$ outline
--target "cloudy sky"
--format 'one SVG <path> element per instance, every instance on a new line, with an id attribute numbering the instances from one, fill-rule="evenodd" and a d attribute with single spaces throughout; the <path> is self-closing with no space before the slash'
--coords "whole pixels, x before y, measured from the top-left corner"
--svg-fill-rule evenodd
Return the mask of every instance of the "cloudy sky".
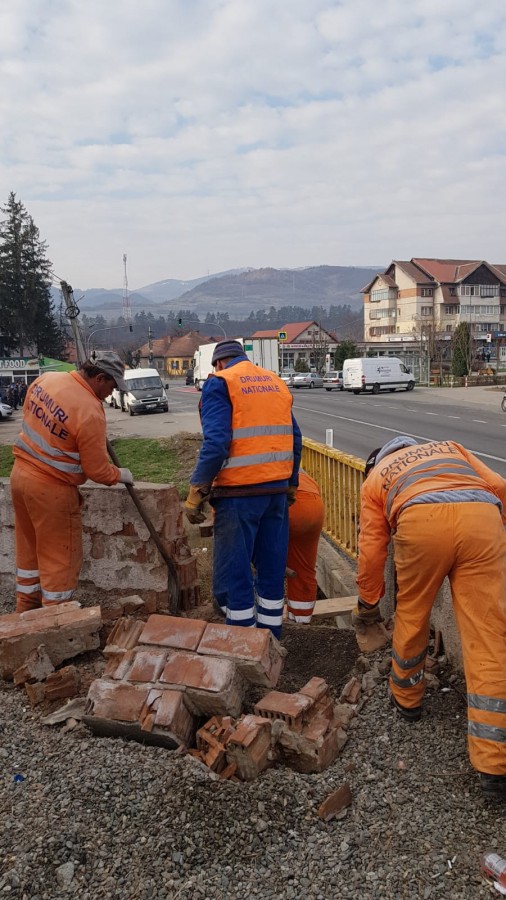
<path id="1" fill-rule="evenodd" d="M 122 286 L 124 252 L 128 253 L 128 276 L 131 289 L 165 278 L 189 279 L 237 267 L 301 267 L 311 265 L 387 265 L 391 259 L 424 256 L 481 258 L 506 263 L 504 189 L 506 182 L 506 0 L 159 0 L 1 0 L 0 15 L 0 201 L 13 190 L 32 215 L 47 243 L 55 272 L 78 288 Z"/>

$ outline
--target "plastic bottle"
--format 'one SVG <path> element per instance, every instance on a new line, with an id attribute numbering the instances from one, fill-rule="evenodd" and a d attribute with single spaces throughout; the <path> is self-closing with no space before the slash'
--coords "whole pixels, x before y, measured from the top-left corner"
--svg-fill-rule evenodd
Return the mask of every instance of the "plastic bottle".
<path id="1" fill-rule="evenodd" d="M 502 857 L 498 854 L 492 851 L 481 853 L 480 862 L 482 870 L 486 875 L 494 879 L 502 888 L 506 889 L 506 859 Z"/>

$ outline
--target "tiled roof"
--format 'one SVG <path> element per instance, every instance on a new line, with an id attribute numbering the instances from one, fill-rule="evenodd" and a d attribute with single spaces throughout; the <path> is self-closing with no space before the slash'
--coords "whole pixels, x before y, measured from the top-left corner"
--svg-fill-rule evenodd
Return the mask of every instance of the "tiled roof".
<path id="1" fill-rule="evenodd" d="M 204 344 L 212 343 L 213 341 L 197 332 L 189 332 L 188 334 L 178 337 L 174 337 L 171 342 L 166 355 L 172 358 L 183 357 L 188 358 L 193 356 L 198 347 Z"/>
<path id="2" fill-rule="evenodd" d="M 442 282 L 453 283 L 461 280 L 470 274 L 484 262 L 480 260 L 466 260 L 444 259 L 420 258 L 415 258 L 411 261 L 430 275 L 435 281 Z"/>

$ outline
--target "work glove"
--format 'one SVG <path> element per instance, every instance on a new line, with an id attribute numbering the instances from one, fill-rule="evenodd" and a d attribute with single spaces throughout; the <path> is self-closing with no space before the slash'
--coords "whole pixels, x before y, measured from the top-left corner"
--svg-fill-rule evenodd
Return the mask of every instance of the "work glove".
<path id="1" fill-rule="evenodd" d="M 119 471 L 120 472 L 119 483 L 131 485 L 135 484 L 134 483 L 134 478 L 132 472 L 127 468 L 120 468 Z"/>
<path id="2" fill-rule="evenodd" d="M 379 604 L 379 600 L 375 605 L 366 604 L 359 597 L 357 606 L 351 617 L 352 625 L 357 633 L 364 634 L 368 626 L 383 622 Z"/>
<path id="3" fill-rule="evenodd" d="M 210 493 L 210 485 L 191 484 L 188 495 L 184 505 L 186 516 L 191 523 L 196 524 L 204 522 L 206 517 L 202 510 L 202 506 L 208 498 Z"/>
<path id="4" fill-rule="evenodd" d="M 297 487 L 295 486 L 289 486 L 287 490 L 287 502 L 289 507 L 293 505 L 296 501 L 296 497 Z"/>

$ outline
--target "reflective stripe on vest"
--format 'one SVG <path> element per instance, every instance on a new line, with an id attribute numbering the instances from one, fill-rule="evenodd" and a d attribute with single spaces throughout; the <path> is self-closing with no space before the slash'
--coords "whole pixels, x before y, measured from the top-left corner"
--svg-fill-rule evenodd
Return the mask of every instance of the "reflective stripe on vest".
<path id="1" fill-rule="evenodd" d="M 34 444 L 36 444 L 45 454 L 56 457 L 60 456 L 64 456 L 74 460 L 80 463 L 80 456 L 78 452 L 73 452 L 51 446 L 47 441 L 25 422 L 22 422 L 22 430 Z"/>
<path id="2" fill-rule="evenodd" d="M 48 458 L 48 456 L 42 453 L 39 453 L 25 442 L 21 436 L 16 440 L 15 445 L 34 458 L 51 468 L 71 474 L 81 474 L 83 471 L 81 465 L 62 462 Z"/>
<path id="3" fill-rule="evenodd" d="M 448 458 L 439 462 L 433 460 L 425 461 L 415 466 L 411 467 L 393 483 L 388 493 L 386 508 L 386 513 L 389 517 L 394 502 L 399 494 L 407 487 L 417 482 L 426 480 L 429 473 L 431 479 L 436 477 L 440 474 L 461 475 L 465 475 L 472 479 L 478 479 L 477 472 L 465 461 L 456 460 L 453 458 Z M 478 487 L 482 487 L 482 483 L 480 479 Z M 426 472 L 430 469 L 430 473 Z M 433 485 L 431 490 L 434 490 Z"/>
<path id="4" fill-rule="evenodd" d="M 468 734 L 473 737 L 500 743 L 506 743 L 506 729 L 473 721 L 468 721 Z"/>
<path id="5" fill-rule="evenodd" d="M 293 431 L 291 411 L 292 397 L 286 385 L 273 373 L 254 365 L 248 360 L 244 360 L 216 373 L 226 384 L 232 409 L 231 426 L 232 433 L 228 456 L 214 481 L 214 486 L 228 486 L 261 484 L 266 482 L 288 480 L 293 471 Z"/>

